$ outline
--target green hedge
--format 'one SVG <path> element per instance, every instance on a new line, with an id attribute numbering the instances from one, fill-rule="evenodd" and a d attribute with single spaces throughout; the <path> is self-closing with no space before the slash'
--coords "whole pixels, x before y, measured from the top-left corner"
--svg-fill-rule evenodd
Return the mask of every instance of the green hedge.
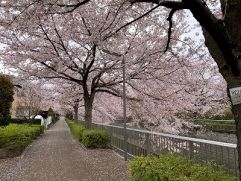
<path id="1" fill-rule="evenodd" d="M 23 152 L 27 146 L 31 143 L 33 139 L 35 139 L 44 132 L 44 126 L 36 125 L 29 126 L 28 124 L 9 124 L 9 125 L 5 127 L 0 129 L 0 158 L 17 156 Z"/>
<path id="2" fill-rule="evenodd" d="M 10 123 L 21 124 L 29 123 L 29 121 L 25 119 L 13 118 L 11 118 Z M 36 124 L 41 125 L 41 119 L 34 119 L 33 123 L 31 124 Z"/>
<path id="3" fill-rule="evenodd" d="M 236 126 L 234 122 L 230 122 L 220 121 L 221 122 L 215 121 L 216 122 L 210 121 L 197 121 L 197 124 L 199 124 L 203 126 L 207 129 L 211 130 L 212 131 L 224 131 L 222 132 L 233 131 L 234 133 L 235 129 Z"/>
<path id="4" fill-rule="evenodd" d="M 66 118 L 67 119 L 65 119 L 68 125 L 69 126 L 72 133 L 77 140 L 82 141 L 82 134 L 85 128 L 84 124 L 79 123 L 75 123 L 72 121 Z"/>
<path id="5" fill-rule="evenodd" d="M 90 130 L 84 130 L 83 134 L 83 138 L 82 142 L 85 147 L 98 148 L 108 148 L 106 147 L 110 146 L 110 136 L 108 132 L 101 130 L 97 129 L 94 129 Z"/>
<path id="6" fill-rule="evenodd" d="M 188 161 L 187 157 L 177 157 L 173 154 L 169 154 L 165 155 L 160 155 L 159 158 L 154 156 L 150 155 L 146 157 L 136 157 L 130 162 L 128 170 L 131 175 L 131 180 L 134 181 L 235 181 L 236 178 L 230 175 L 226 174 L 224 170 L 220 169 L 219 171 L 215 171 L 211 164 L 204 167 L 198 164 L 194 164 L 192 161 Z"/>
<path id="7" fill-rule="evenodd" d="M 109 146 L 110 144 L 110 136 L 108 132 L 98 129 L 93 129 L 89 130 L 85 129 L 85 128 L 84 124 L 80 123 L 73 123 L 75 122 L 66 118 L 65 119 L 66 121 L 69 126 L 71 131 L 75 138 L 79 140 L 85 147 L 92 148 L 105 148 Z"/>

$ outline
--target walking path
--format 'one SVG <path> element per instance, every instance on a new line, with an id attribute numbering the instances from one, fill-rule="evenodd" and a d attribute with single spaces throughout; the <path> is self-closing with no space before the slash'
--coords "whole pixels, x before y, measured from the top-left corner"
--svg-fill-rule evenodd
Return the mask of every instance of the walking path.
<path id="1" fill-rule="evenodd" d="M 85 149 L 72 135 L 68 126 L 62 117 L 59 121 L 48 130 L 37 140 L 31 146 L 22 157 L 0 160 L 0 180 L 3 181 L 72 181 L 129 181 L 130 177 L 127 173 L 127 164 L 122 157 L 110 149 L 94 149 L 96 150 Z"/>

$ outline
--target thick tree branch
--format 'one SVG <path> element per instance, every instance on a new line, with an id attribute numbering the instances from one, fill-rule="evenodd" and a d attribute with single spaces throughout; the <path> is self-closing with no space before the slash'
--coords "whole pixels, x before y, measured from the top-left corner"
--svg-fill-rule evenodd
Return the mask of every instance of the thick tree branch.
<path id="1" fill-rule="evenodd" d="M 69 54 L 65 46 L 61 36 L 60 37 L 59 31 L 58 31 L 55 23 L 53 19 L 53 16 L 52 19 L 54 23 L 54 29 L 58 38 L 59 38 L 60 44 L 67 55 L 69 56 Z"/>
<path id="2" fill-rule="evenodd" d="M 87 31 L 89 36 L 93 35 L 92 34 L 90 30 L 87 26 L 85 19 L 82 17 L 81 18 L 83 23 Z"/>
<path id="3" fill-rule="evenodd" d="M 157 8 L 160 6 L 158 5 L 156 6 L 145 13 L 137 18 L 124 25 L 119 28 L 114 32 L 110 34 L 109 35 L 104 37 L 103 40 L 105 40 L 111 37 L 115 34 L 117 33 L 124 28 L 137 21 L 141 19 L 149 14 Z"/>
<path id="4" fill-rule="evenodd" d="M 169 22 L 168 34 L 168 38 L 166 48 L 164 51 L 165 52 L 168 50 L 170 42 L 171 36 L 172 22 L 172 17 L 174 13 L 176 10 L 177 9 L 172 9 L 169 14 L 168 18 L 167 19 Z"/>
<path id="5" fill-rule="evenodd" d="M 106 22 L 109 22 L 107 21 L 109 16 L 111 15 L 112 19 L 112 20 L 104 30 L 101 30 L 104 28 L 105 24 L 104 22 L 102 26 L 99 30 L 99 33 L 103 32 L 109 29 L 111 29 L 111 27 L 116 20 L 120 11 L 121 11 L 122 6 L 123 8 L 124 3 L 121 3 L 121 4 L 115 12 L 115 14 L 113 15 L 109 13 L 107 14 L 106 18 Z"/>
<path id="6" fill-rule="evenodd" d="M 76 4 L 69 4 L 71 5 L 65 4 L 56 4 L 60 7 L 69 7 L 76 8 L 80 7 L 80 6 L 85 4 L 89 2 L 91 0 L 84 0 L 80 2 L 79 2 Z"/>
<path id="7" fill-rule="evenodd" d="M 95 43 L 92 48 L 92 55 L 93 57 L 89 65 L 87 66 L 86 71 L 84 77 L 85 75 L 85 80 L 87 80 L 88 76 L 89 73 L 91 68 L 95 61 L 96 50 L 97 46 Z"/>
<path id="8" fill-rule="evenodd" d="M 166 47 L 164 51 L 165 53 L 168 50 L 170 42 L 171 37 L 172 21 L 172 17 L 175 11 L 183 9 L 187 9 L 187 6 L 182 2 L 165 1 L 155 0 L 130 0 L 131 3 L 142 2 L 158 4 L 158 6 L 164 6 L 164 7 L 172 9 L 169 14 L 168 18 L 167 19 L 169 22 L 168 34 L 168 38 Z"/>
<path id="9" fill-rule="evenodd" d="M 81 85 L 83 85 L 83 81 L 76 79 L 62 72 L 59 72 L 54 68 L 48 65 L 44 62 L 38 62 L 40 63 L 44 66 L 48 68 L 49 69 L 50 69 L 57 74 L 59 75 L 57 76 L 44 76 L 44 78 L 59 78 L 67 80 L 70 80 L 77 83 Z"/>
<path id="10" fill-rule="evenodd" d="M 98 84 L 97 86 L 100 87 L 110 87 L 121 84 L 122 82 L 123 84 L 123 80 L 119 80 L 121 81 L 109 82 L 110 83 L 103 82 Z"/>
<path id="11" fill-rule="evenodd" d="M 97 89 L 96 92 L 104 92 L 112 95 L 117 97 L 121 97 L 123 96 L 115 92 L 113 92 L 107 89 Z"/>
<path id="12" fill-rule="evenodd" d="M 169 1 L 153 0 L 130 0 L 130 3 L 134 4 L 135 3 L 141 2 L 152 3 L 157 4 L 161 6 L 163 6 L 167 8 L 175 9 L 179 10 L 183 9 L 187 9 L 186 5 L 183 2 Z"/>
<path id="13" fill-rule="evenodd" d="M 84 0 L 75 4 L 56 4 L 50 3 L 47 5 L 52 6 L 56 5 L 62 8 L 68 8 L 69 10 L 61 12 L 56 12 L 54 13 L 61 14 L 65 14 L 73 12 L 75 10 L 81 6 L 89 2 L 91 0 Z"/>
<path id="14" fill-rule="evenodd" d="M 40 27 L 45 36 L 49 42 L 50 42 L 54 49 L 58 57 L 60 56 L 58 51 L 57 48 L 48 35 L 47 32 L 46 32 L 41 24 L 39 24 Z"/>
<path id="15" fill-rule="evenodd" d="M 201 26 L 205 28 L 210 35 L 217 44 L 223 54 L 224 57 L 227 62 L 227 63 L 231 69 L 234 76 L 239 76 L 240 72 L 238 66 L 238 62 L 236 58 L 233 53 L 234 48 L 232 44 L 236 40 L 232 40 L 224 24 L 212 14 L 208 7 L 204 5 L 202 0 L 183 0 L 183 1 L 196 19 L 201 25 Z"/>
<path id="16" fill-rule="evenodd" d="M 92 80 L 91 89 L 91 91 L 92 93 L 95 89 L 97 84 L 98 84 L 98 80 L 99 80 L 103 73 L 103 71 L 100 71 Z"/>
<path id="17" fill-rule="evenodd" d="M 215 17 L 210 10 L 205 4 L 202 0 L 182 0 L 182 2 L 165 1 L 151 0 L 130 0 L 131 3 L 144 2 L 154 3 L 164 7 L 178 10 L 183 9 L 189 9 L 192 13 L 195 18 L 200 24 L 200 25 L 206 29 L 213 39 L 217 44 L 223 55 L 234 76 L 238 76 L 240 75 L 240 71 L 238 67 L 238 59 L 234 54 L 234 49 L 237 47 L 234 47 L 235 43 L 234 44 L 235 40 L 230 37 L 224 23 Z"/>
<path id="18" fill-rule="evenodd" d="M 101 92 L 110 94 L 116 97 L 122 97 L 123 95 L 118 92 L 113 92 L 109 90 L 103 89 L 98 89 L 97 92 Z M 133 97 L 127 96 L 126 95 L 126 99 L 134 101 L 139 101 L 141 100 Z"/>

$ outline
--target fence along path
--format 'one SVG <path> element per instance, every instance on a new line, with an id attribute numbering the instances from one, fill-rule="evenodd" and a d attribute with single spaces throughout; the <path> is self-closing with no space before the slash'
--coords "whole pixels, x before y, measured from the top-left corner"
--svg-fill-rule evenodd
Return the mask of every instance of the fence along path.
<path id="1" fill-rule="evenodd" d="M 238 177 L 238 158 L 236 149 L 237 145 L 229 143 L 219 142 L 208 140 L 193 138 L 161 133 L 153 132 L 142 130 L 127 128 L 125 133 L 127 137 L 127 151 L 128 155 L 132 157 L 137 156 L 143 155 L 145 156 L 151 153 L 155 155 L 164 154 L 171 152 L 174 152 L 181 156 L 188 156 L 190 159 L 195 158 L 196 162 L 204 165 L 211 161 L 215 162 L 214 166 L 217 168 L 224 166 L 229 170 L 234 170 L 234 174 Z M 123 151 L 124 149 L 124 131 L 123 127 L 100 124 L 95 123 L 94 126 L 107 131 L 111 133 L 111 145 L 118 150 Z"/>

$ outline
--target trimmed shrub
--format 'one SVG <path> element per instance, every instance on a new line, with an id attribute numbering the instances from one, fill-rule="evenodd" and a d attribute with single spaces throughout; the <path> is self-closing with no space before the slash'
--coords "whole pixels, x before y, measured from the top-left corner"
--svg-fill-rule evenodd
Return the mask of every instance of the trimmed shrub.
<path id="1" fill-rule="evenodd" d="M 101 130 L 97 129 L 93 129 L 91 130 L 84 130 L 83 135 L 83 137 L 82 142 L 84 146 L 92 148 L 107 148 L 110 144 L 110 136 L 108 132 Z"/>
<path id="2" fill-rule="evenodd" d="M 21 124 L 29 123 L 29 120 L 16 118 L 12 118 L 10 121 L 10 123 Z M 32 124 L 34 124 L 41 125 L 41 119 L 34 119 Z"/>
<path id="3" fill-rule="evenodd" d="M 53 116 L 54 112 L 52 108 L 50 107 L 48 110 L 48 116 Z"/>
<path id="4" fill-rule="evenodd" d="M 31 143 L 31 139 L 30 137 L 26 137 L 24 134 L 18 133 L 8 133 L 10 134 L 5 134 L 3 138 L 2 139 L 3 143 L 5 143 L 4 145 L 5 149 L 9 152 L 11 152 L 11 155 L 16 154 L 20 154 L 26 147 L 27 146 Z"/>
<path id="5" fill-rule="evenodd" d="M 10 157 L 17 156 L 23 152 L 27 146 L 31 143 L 33 139 L 35 139 L 41 134 L 44 132 L 44 126 L 36 125 L 28 126 L 28 124 L 9 124 L 9 125 L 3 128 L 1 128 L 0 133 L 0 158 L 3 157 Z"/>
<path id="6" fill-rule="evenodd" d="M 26 123 L 26 120 L 17 118 L 11 118 L 10 123 L 21 124 Z"/>
<path id="7" fill-rule="evenodd" d="M 234 181 L 237 179 L 230 175 L 225 173 L 224 169 L 220 169 L 219 171 L 215 171 L 211 164 L 204 167 L 198 164 L 193 163 L 193 161 L 188 161 L 188 157 L 177 157 L 173 154 L 169 154 L 165 155 L 160 155 L 159 158 L 154 156 L 150 155 L 146 157 L 136 157 L 130 162 L 128 170 L 130 172 L 132 181 L 148 181 L 146 180 L 155 181 Z"/>
<path id="8" fill-rule="evenodd" d="M 86 130 L 84 124 L 80 123 L 73 123 L 75 122 L 66 118 L 65 119 L 66 121 L 69 126 L 71 131 L 75 138 L 79 140 L 85 147 L 92 148 L 107 148 L 110 144 L 110 136 L 108 132 L 98 129 L 96 129 Z"/>

